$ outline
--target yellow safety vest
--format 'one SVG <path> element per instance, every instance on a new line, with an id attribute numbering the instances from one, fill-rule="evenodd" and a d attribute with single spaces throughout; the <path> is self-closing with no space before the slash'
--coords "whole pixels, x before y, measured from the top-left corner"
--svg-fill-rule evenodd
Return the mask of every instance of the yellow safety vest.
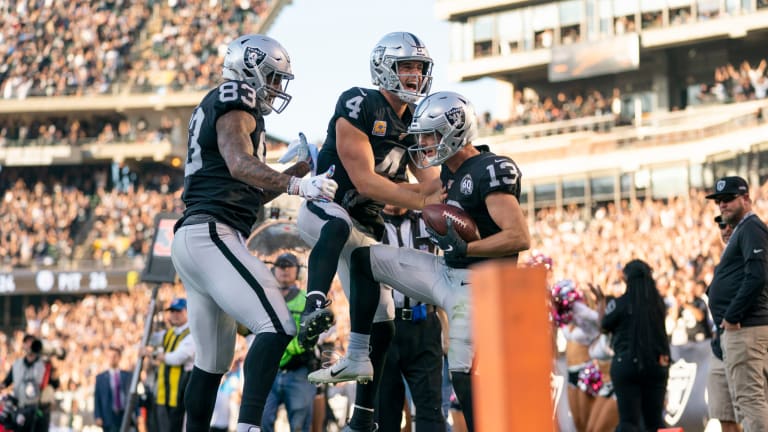
<path id="1" fill-rule="evenodd" d="M 170 407 L 176 407 L 181 405 L 180 396 L 183 392 L 186 381 L 186 374 L 183 369 L 183 365 L 171 366 L 161 363 L 157 373 L 157 396 L 156 400 L 158 405 L 166 405 Z M 184 338 L 189 334 L 190 330 L 187 328 L 177 336 L 171 328 L 164 334 L 163 345 L 165 353 L 173 352 Z"/>

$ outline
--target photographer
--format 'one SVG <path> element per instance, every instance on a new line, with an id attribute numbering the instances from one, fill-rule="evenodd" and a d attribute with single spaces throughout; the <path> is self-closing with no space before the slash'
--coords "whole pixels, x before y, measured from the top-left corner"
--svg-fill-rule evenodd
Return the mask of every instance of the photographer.
<path id="1" fill-rule="evenodd" d="M 19 415 L 15 418 L 17 425 L 13 425 L 14 430 L 22 432 L 48 432 L 50 423 L 51 407 L 54 397 L 54 389 L 59 388 L 59 381 L 49 359 L 43 357 L 43 342 L 32 335 L 26 335 L 23 340 L 24 357 L 17 359 L 6 377 L 0 385 L 0 390 L 12 385 L 14 397 L 18 400 Z"/>

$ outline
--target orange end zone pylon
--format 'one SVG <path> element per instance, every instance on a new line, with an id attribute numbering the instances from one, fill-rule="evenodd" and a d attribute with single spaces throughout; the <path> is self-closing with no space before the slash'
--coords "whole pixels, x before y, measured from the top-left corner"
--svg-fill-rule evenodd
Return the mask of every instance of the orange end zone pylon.
<path id="1" fill-rule="evenodd" d="M 473 394 L 476 432 L 503 432 L 526 431 L 547 432 L 555 430 L 552 414 L 553 410 L 550 381 L 553 361 L 551 325 L 548 316 L 547 304 L 546 271 L 542 268 L 517 268 L 513 262 L 496 261 L 474 266 L 471 276 L 473 309 L 473 331 L 475 347 L 475 374 L 473 378 Z"/>

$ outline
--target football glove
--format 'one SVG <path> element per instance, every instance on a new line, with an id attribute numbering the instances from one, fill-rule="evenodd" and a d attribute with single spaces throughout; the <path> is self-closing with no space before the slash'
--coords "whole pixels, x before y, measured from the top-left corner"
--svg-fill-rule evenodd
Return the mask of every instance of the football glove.
<path id="1" fill-rule="evenodd" d="M 286 151 L 278 160 L 279 163 L 284 164 L 296 159 L 298 163 L 303 161 L 308 163 L 310 167 L 313 177 L 316 173 L 318 153 L 318 149 L 316 145 L 308 142 L 305 136 L 302 132 L 299 132 L 299 139 L 291 142 Z"/>
<path id="2" fill-rule="evenodd" d="M 331 178 L 335 171 L 335 165 L 332 165 L 329 170 L 322 174 L 305 178 L 292 177 L 288 187 L 288 193 L 292 195 L 298 195 L 309 200 L 328 201 L 332 201 L 339 185 Z"/>
<path id="3" fill-rule="evenodd" d="M 456 259 L 465 257 L 467 252 L 467 242 L 463 239 L 462 239 L 453 226 L 453 220 L 449 218 L 446 218 L 446 235 L 441 235 L 428 226 L 427 225 L 426 229 L 430 236 L 430 240 L 443 251 L 446 258 L 452 258 Z"/>

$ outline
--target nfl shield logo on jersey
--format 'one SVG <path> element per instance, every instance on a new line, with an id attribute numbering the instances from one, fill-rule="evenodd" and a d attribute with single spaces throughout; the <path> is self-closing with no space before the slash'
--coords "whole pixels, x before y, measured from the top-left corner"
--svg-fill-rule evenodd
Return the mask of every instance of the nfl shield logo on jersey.
<path id="1" fill-rule="evenodd" d="M 445 114 L 447 119 L 449 123 L 457 129 L 462 129 L 464 126 L 466 120 L 465 115 L 463 108 L 459 107 L 455 107 L 450 110 Z"/>
<path id="2" fill-rule="evenodd" d="M 256 47 L 246 47 L 244 54 L 244 63 L 246 67 L 252 69 L 261 64 L 266 56 L 266 53 L 260 49 Z"/>

